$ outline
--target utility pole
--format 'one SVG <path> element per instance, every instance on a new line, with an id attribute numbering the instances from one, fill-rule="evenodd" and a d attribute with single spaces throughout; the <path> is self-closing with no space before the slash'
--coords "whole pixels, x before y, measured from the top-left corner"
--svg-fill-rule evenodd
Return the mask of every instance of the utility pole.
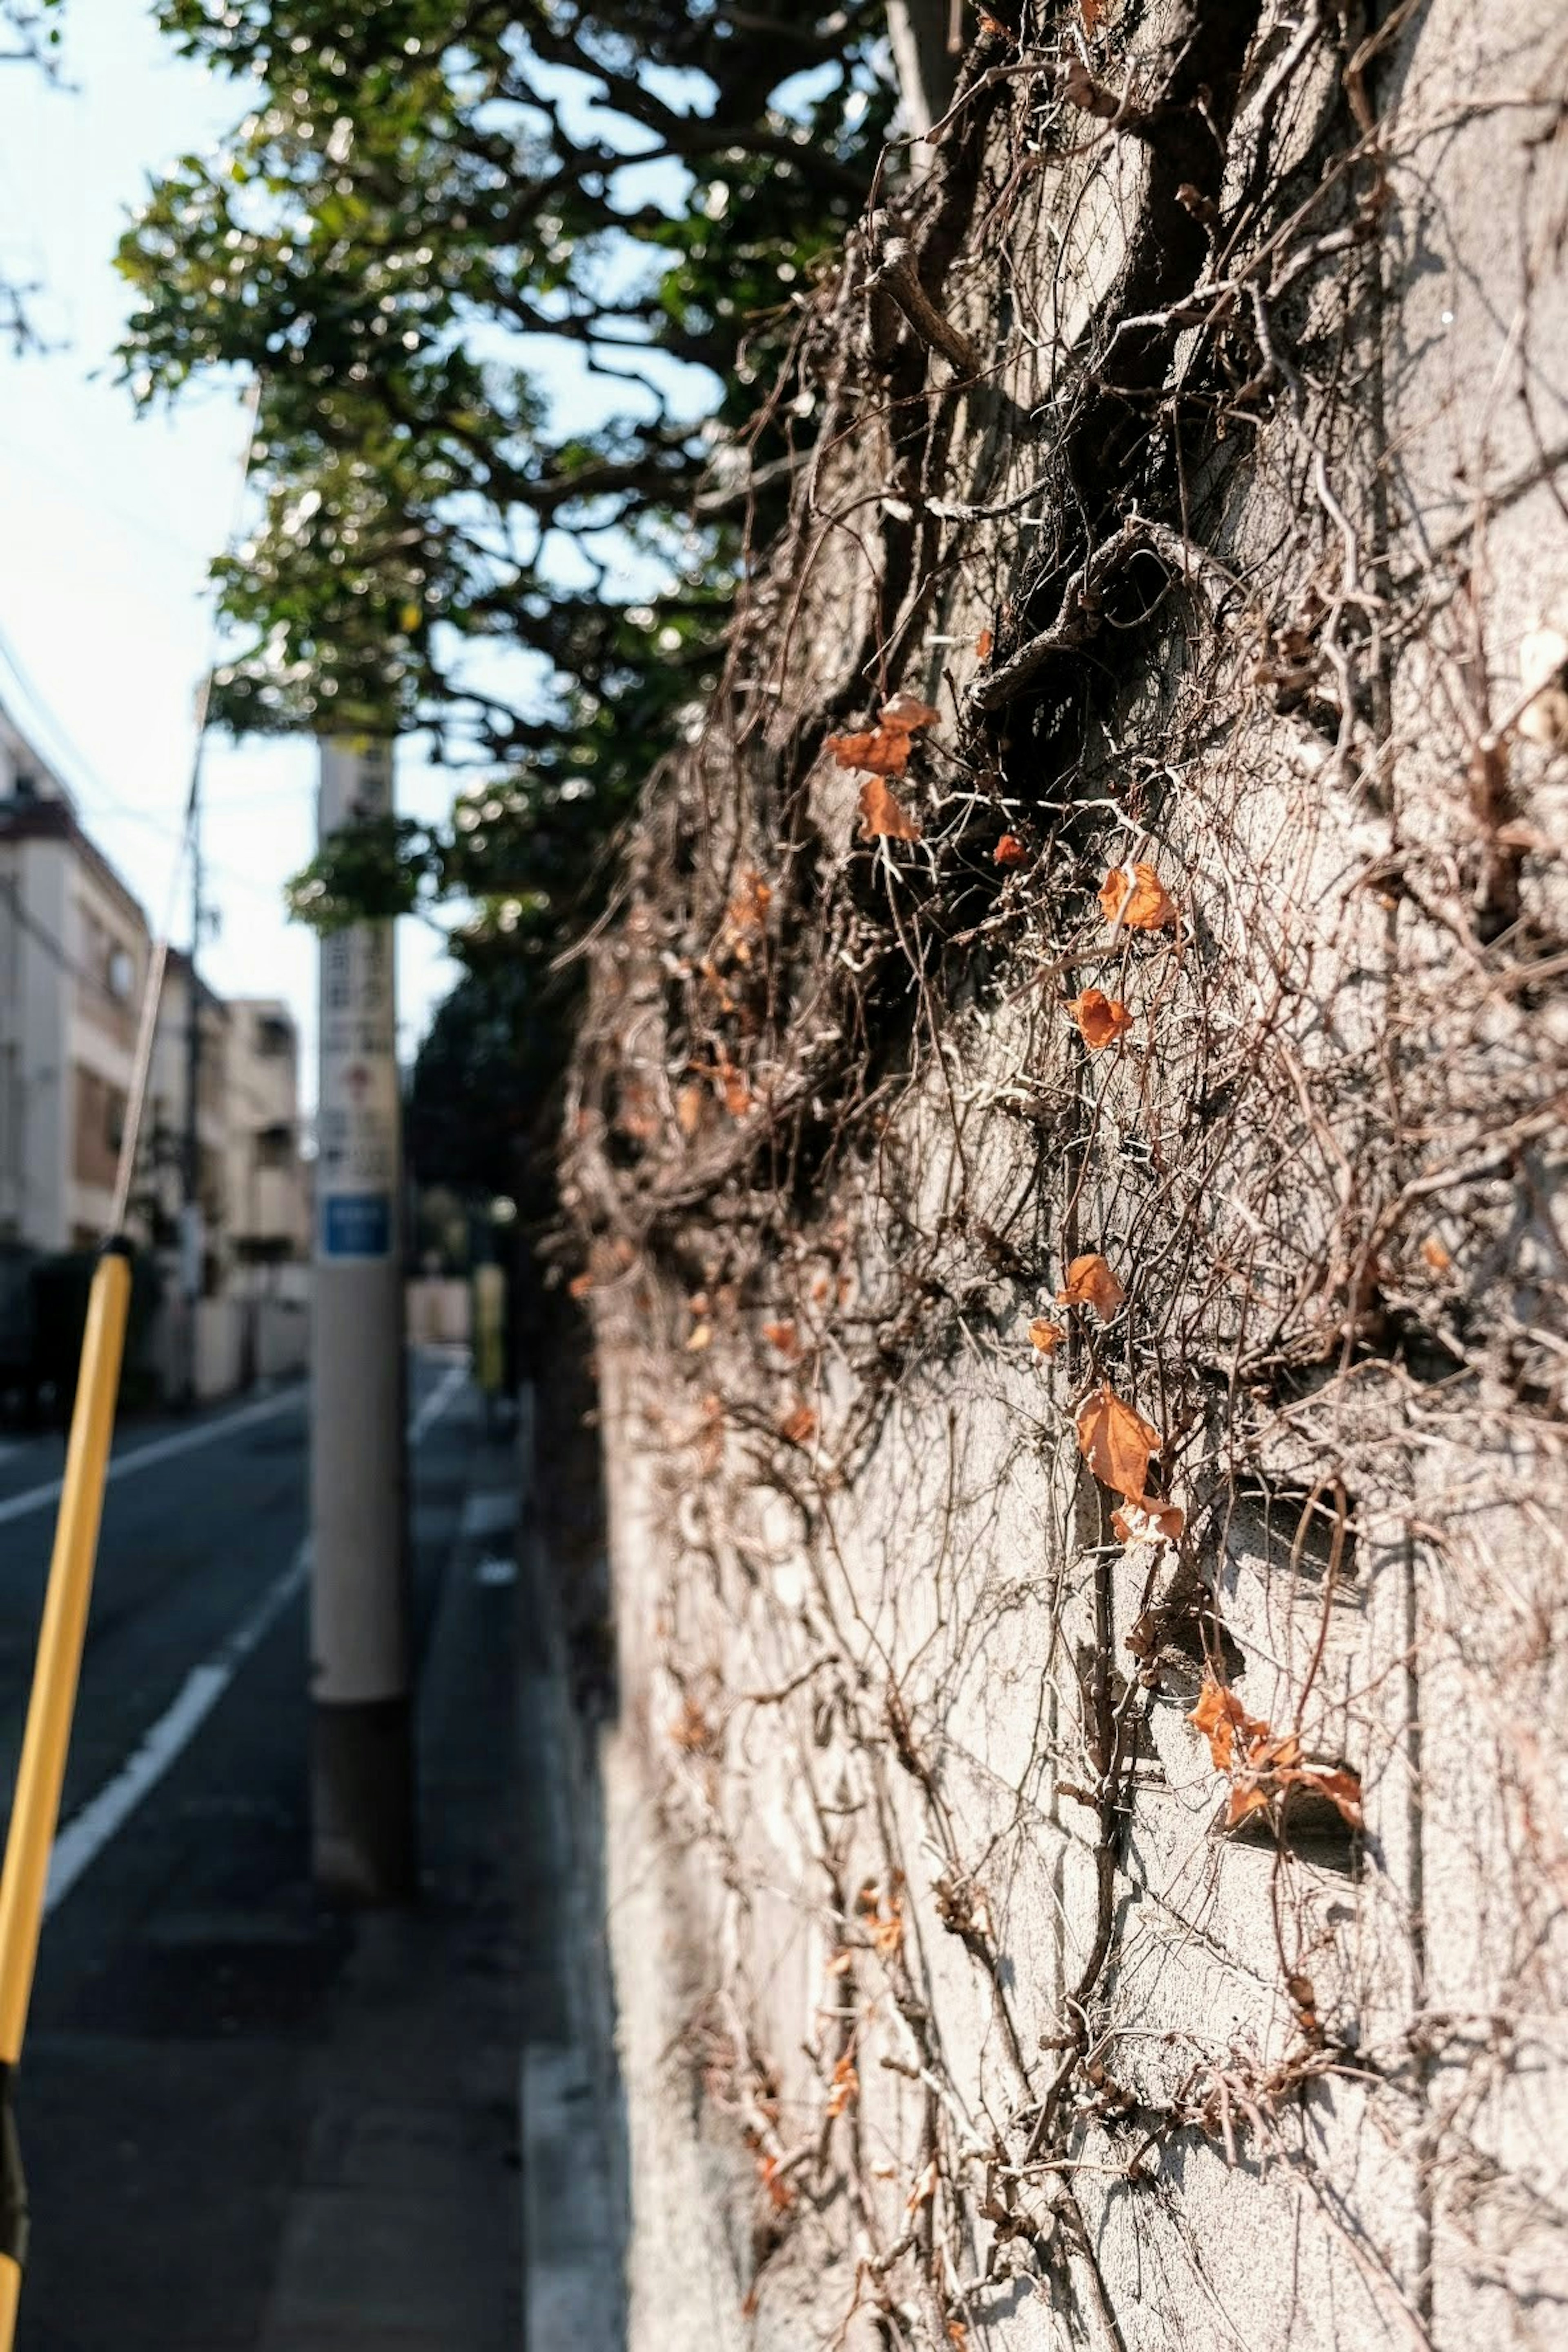
<path id="1" fill-rule="evenodd" d="M 322 939 L 320 961 L 320 1082 L 312 1349 L 311 1608 L 313 1860 L 317 1881 L 333 1892 L 374 1902 L 412 1893 L 416 1868 L 409 1643 L 400 1108 L 396 1066 L 392 920 L 364 921 Z M 357 818 L 391 816 L 394 751 L 389 740 L 353 737 L 320 744 L 319 842 Z"/>
<path id="2" fill-rule="evenodd" d="M 202 1295 L 205 1237 L 201 1195 L 200 1094 L 203 1037 L 201 992 L 198 961 L 205 916 L 201 835 L 201 759 L 205 730 L 199 727 L 187 807 L 187 824 L 192 881 L 191 929 L 187 993 L 185 1109 L 182 1155 L 181 1289 L 185 1301 L 188 1393 L 193 1402 L 197 1395 L 198 1304 Z"/>

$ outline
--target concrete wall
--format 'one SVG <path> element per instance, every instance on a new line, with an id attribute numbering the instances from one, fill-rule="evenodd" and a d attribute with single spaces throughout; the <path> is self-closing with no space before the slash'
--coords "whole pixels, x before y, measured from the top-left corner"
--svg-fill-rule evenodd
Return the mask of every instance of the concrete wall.
<path id="1" fill-rule="evenodd" d="M 603 955 L 571 1118 L 602 1365 L 622 1704 L 605 1754 L 611 1919 L 633 2150 L 633 2352 L 823 2346 L 1544 2348 L 1568 2313 L 1568 1715 L 1563 1413 L 1568 696 L 1530 702 L 1543 627 L 1568 627 L 1568 361 L 1560 12 L 1433 0 L 1368 47 L 1313 16 L 1262 16 L 1235 110 L 1209 65 L 1193 103 L 1226 147 L 1217 189 L 1164 185 L 1155 91 L 1243 12 L 1165 10 L 1091 47 L 1095 89 L 1065 99 L 1072 26 L 1041 28 L 1058 79 L 994 78 L 979 178 L 938 293 L 996 386 L 959 398 L 942 359 L 921 378 L 854 268 L 826 300 L 817 383 L 826 444 L 786 549 L 759 578 L 710 731 L 650 796 L 620 932 Z M 1170 341 L 1144 414 L 1185 435 L 1177 555 L 1056 558 L 1116 432 L 1146 319 Z M 921 840 L 864 844 L 858 777 L 818 747 L 876 716 L 868 675 L 919 694 L 942 715 L 897 789 Z M 1086 1408 L 1106 1385 L 1149 1423 L 1164 1485 L 1142 1520 L 1085 1459 Z M 1102 920 L 1097 891 L 1124 859 L 1153 864 L 1180 920 L 1137 935 Z M 1164 281 L 1178 213 L 1238 225 L 1187 309 Z M 1056 1301 L 1069 1261 L 1103 1252 L 1128 1294 L 1110 1316 Z M 1050 634 L 1037 699 L 973 701 L 1032 635 Z M 1126 1037 L 1091 1051 L 1066 1003 L 1091 983 L 1128 1008 Z M 1170 480 L 1131 437 L 1125 518 Z M 914 225 L 952 230 L 952 173 Z M 900 399 L 868 369 L 881 337 Z"/>

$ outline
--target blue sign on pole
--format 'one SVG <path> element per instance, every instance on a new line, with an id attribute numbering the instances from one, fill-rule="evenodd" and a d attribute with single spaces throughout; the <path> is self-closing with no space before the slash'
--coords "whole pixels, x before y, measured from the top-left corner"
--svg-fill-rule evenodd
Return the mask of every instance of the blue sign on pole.
<path id="1" fill-rule="evenodd" d="M 384 1192 L 369 1194 L 329 1194 L 322 1202 L 321 1251 L 324 1257 L 334 1259 L 384 1259 L 390 1255 L 392 1228 L 391 1195 Z"/>

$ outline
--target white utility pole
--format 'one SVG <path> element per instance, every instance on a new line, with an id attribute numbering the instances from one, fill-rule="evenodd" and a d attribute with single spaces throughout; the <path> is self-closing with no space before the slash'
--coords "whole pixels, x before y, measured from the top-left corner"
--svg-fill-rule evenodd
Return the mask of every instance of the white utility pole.
<path id="1" fill-rule="evenodd" d="M 416 1877 L 415 1798 L 410 1682 L 399 1089 L 396 1074 L 393 921 L 363 921 L 322 939 L 320 963 L 320 1079 L 312 1329 L 311 1593 L 313 1861 L 319 1883 L 362 1900 L 386 1901 L 412 1892 Z M 357 738 L 321 741 L 318 832 L 321 844 L 355 818 L 390 816 L 393 807 L 393 747 L 388 740 Z"/>

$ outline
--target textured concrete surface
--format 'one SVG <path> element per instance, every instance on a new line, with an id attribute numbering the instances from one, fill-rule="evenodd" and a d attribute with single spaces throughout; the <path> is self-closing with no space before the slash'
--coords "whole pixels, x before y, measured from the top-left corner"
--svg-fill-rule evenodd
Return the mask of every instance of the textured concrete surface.
<path id="1" fill-rule="evenodd" d="M 1568 599 L 1568 362 L 1561 9 L 1440 0 L 1389 17 L 1381 56 L 1326 46 L 1285 110 L 1284 163 L 1310 177 L 1321 114 L 1342 100 L 1382 134 L 1373 291 L 1345 257 L 1287 312 L 1316 373 L 1300 412 L 1271 396 L 1215 535 L 1249 588 L 1222 620 L 1184 618 L 1146 669 L 1101 637 L 1085 656 L 1105 697 L 1080 833 L 1018 796 L 1062 867 L 1149 824 L 1193 921 L 1144 998 L 1128 1055 L 1088 1060 L 1037 975 L 1061 938 L 1103 951 L 1042 860 L 1038 934 L 931 1015 L 939 1047 L 797 1230 L 736 1190 L 658 1266 L 603 1256 L 600 1307 L 623 1710 L 605 1749 L 611 1917 L 632 2136 L 632 2352 L 879 2343 L 1007 2352 L 1548 2352 L 1568 2326 L 1568 1980 L 1562 1314 L 1565 746 L 1514 737 L 1523 641 Z M 971 251 L 949 288 L 965 332 L 996 339 L 1025 417 L 1069 383 L 1142 179 L 1137 152 L 1085 163 L 1086 146 L 1047 154 L 1011 234 L 1008 304 Z M 1024 1336 L 1076 1248 L 1103 1246 L 1142 1290 L 1110 1361 L 1188 1466 L 1189 1587 L 1167 1551 L 1115 1537 L 1073 1435 L 1090 1346 L 1040 1362 Z M 1267 1723 L 1359 1777 L 1365 1829 L 1332 1813 L 1266 1836 L 1227 1826 L 1215 1759 L 1190 1717 L 1205 1663 Z M 1334 595 L 1359 598 L 1369 641 L 1418 579 L 1351 761 L 1325 662 L 1318 709 L 1273 689 L 1255 574 L 1282 544 L 1301 551 L 1294 614 L 1309 649 Z M 877 623 L 875 559 L 844 541 L 778 592 L 790 632 L 779 707 L 812 709 Z M 1034 542 L 1011 521 L 969 537 L 935 589 L 925 691 L 963 696 L 972 646 L 1029 578 Z M 681 1066 L 658 1030 L 689 882 L 635 906 L 619 969 L 625 1066 L 653 1085 Z M 1024 441 L 997 481 L 973 411 L 953 427 L 952 495 L 974 474 L 1016 517 L 1047 452 Z M 868 404 L 828 478 L 819 514 L 874 509 L 887 454 Z M 787 1314 L 807 1333 L 817 1445 L 776 1443 L 790 1378 L 763 1334 Z M 1326 1315 L 1252 1414 L 1251 1340 L 1321 1292 Z M 824 759 L 808 787 L 823 867 L 849 852 L 858 786 Z M 1247 79 L 1257 95 L 1313 17 L 1271 9 Z M 1212 656 L 1215 702 L 1171 769 L 1181 692 Z M 1521 904 L 1487 906 L 1487 857 L 1526 845 Z M 1216 1145 L 1183 1103 L 1209 1093 L 1245 1108 Z M 1223 198 L 1240 202 L 1258 125 L 1244 114 Z M 1484 800 L 1492 728 L 1507 739 L 1506 812 Z M 1058 2137 L 1037 2163 L 1033 2121 L 1058 2089 Z M 1015 196 L 1026 169 L 1010 148 L 991 160 Z M 1353 281 L 1365 297 L 1336 340 L 1336 303 Z M 934 759 L 921 814 L 952 806 Z M 1130 818 L 1134 777 L 1170 783 Z M 1104 1731 L 1137 1723 L 1113 1770 Z"/>

